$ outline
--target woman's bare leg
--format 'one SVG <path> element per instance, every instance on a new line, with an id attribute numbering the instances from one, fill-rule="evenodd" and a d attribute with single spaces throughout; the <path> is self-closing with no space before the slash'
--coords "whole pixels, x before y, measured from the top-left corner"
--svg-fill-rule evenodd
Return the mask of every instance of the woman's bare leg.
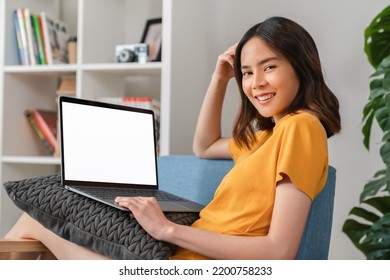
<path id="1" fill-rule="evenodd" d="M 57 259 L 66 259 L 70 260 L 83 259 L 93 260 L 98 259 L 110 259 L 107 257 L 99 254 L 89 249 L 68 241 L 60 237 L 44 227 L 38 222 L 28 215 L 24 213 L 13 227 L 4 238 L 9 239 L 22 238 L 39 240 L 52 252 Z M 31 258 L 32 254 L 18 254 L 14 253 L 12 258 L 21 259 Z"/>

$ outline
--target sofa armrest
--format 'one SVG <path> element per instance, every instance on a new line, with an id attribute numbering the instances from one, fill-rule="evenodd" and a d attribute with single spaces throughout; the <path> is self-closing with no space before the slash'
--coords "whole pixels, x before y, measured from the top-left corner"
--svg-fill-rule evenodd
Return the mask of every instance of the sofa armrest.
<path id="1" fill-rule="evenodd" d="M 161 189 L 175 194 L 199 203 L 204 205 L 208 204 L 213 197 L 215 191 L 221 181 L 225 175 L 233 166 L 233 161 L 219 159 L 215 160 L 207 159 L 201 159 L 194 156 L 178 156 L 160 156 L 158 159 L 158 181 Z"/>

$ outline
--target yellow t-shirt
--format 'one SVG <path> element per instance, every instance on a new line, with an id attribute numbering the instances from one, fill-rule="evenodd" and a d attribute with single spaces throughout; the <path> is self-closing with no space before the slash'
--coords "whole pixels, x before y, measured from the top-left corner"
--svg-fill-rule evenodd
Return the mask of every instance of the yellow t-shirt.
<path id="1" fill-rule="evenodd" d="M 231 171 L 224 177 L 215 193 L 213 200 L 201 211 L 200 218 L 191 226 L 208 231 L 224 234 L 244 236 L 262 236 L 267 235 L 271 221 L 277 184 L 282 178 L 283 174 L 287 175 L 298 188 L 312 199 L 321 191 L 326 182 L 328 171 L 328 161 L 327 136 L 324 128 L 318 119 L 310 113 L 301 111 L 296 114 L 286 115 L 275 125 L 272 132 L 262 131 L 256 135 L 256 142 L 250 150 L 239 148 L 233 140 L 229 143 L 229 149 L 235 164 Z M 186 249 L 180 247 L 171 259 L 207 259 L 206 257 Z"/>

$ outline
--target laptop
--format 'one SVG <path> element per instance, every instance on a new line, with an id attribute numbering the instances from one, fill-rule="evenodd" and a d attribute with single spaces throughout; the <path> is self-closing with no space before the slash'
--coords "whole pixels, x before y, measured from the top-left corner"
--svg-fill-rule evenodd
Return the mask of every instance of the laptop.
<path id="1" fill-rule="evenodd" d="M 59 101 L 60 135 L 61 143 L 61 177 L 63 186 L 67 189 L 95 200 L 125 211 L 130 210 L 116 204 L 114 200 L 117 196 L 155 196 L 164 212 L 198 212 L 205 206 L 160 190 L 158 184 L 157 159 L 154 114 L 152 110 L 143 109 L 65 96 L 60 96 Z"/>

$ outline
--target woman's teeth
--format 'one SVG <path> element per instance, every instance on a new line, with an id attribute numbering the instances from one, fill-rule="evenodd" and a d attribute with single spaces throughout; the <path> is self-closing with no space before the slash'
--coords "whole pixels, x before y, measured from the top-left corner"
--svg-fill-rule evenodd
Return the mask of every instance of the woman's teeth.
<path id="1" fill-rule="evenodd" d="M 270 99 L 276 95 L 273 93 L 271 94 L 263 95 L 256 98 L 260 101 L 265 101 L 269 99 Z"/>

